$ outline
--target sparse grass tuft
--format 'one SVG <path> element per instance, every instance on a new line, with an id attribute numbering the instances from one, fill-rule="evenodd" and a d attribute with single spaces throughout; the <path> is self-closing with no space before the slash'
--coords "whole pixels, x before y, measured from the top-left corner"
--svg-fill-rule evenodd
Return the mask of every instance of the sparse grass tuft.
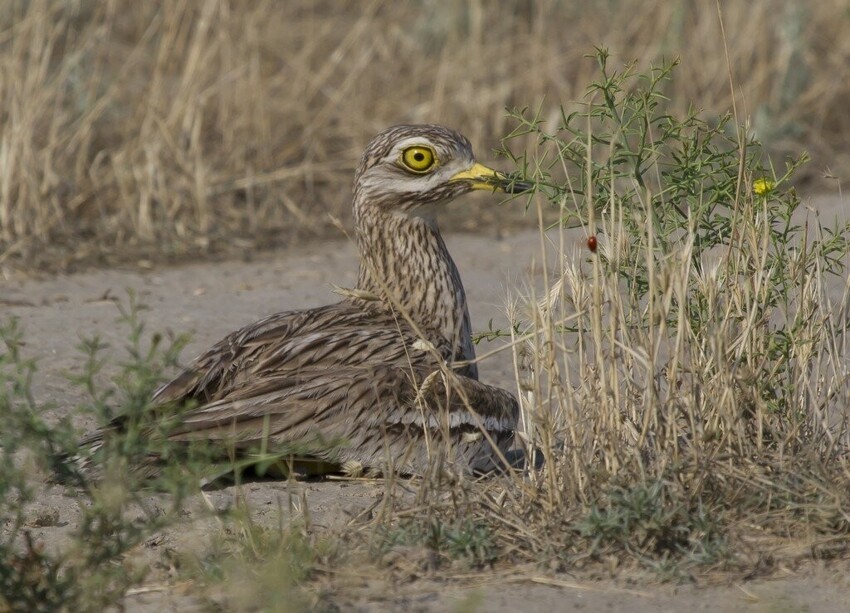
<path id="1" fill-rule="evenodd" d="M 200 591 L 209 604 L 236 610 L 300 611 L 305 610 L 334 610 L 322 589 L 305 589 L 304 585 L 322 574 L 319 570 L 336 562 L 341 555 L 334 540 L 309 534 L 304 525 L 279 526 L 272 528 L 257 525 L 251 518 L 251 510 L 241 507 L 231 513 L 222 532 L 215 533 L 208 548 L 199 555 L 191 557 L 186 563 L 192 570 L 184 571 L 184 575 L 192 577 L 202 585 Z"/>
<path id="2" fill-rule="evenodd" d="M 721 509 L 709 511 L 685 495 L 682 489 L 664 481 L 657 481 L 650 483 L 637 483 L 628 488 L 612 487 L 573 524 L 582 541 L 575 549 L 597 561 L 619 556 L 623 551 L 652 569 L 675 571 L 682 561 L 689 566 L 717 566 L 731 555 L 722 536 L 724 515 Z"/>
<path id="3" fill-rule="evenodd" d="M 389 554 L 389 558 L 396 559 L 400 550 L 404 551 L 412 547 L 420 547 L 435 554 L 427 559 L 432 571 L 448 564 L 477 568 L 489 567 L 498 560 L 498 548 L 488 526 L 473 519 L 455 519 L 449 523 L 438 517 L 433 517 L 427 521 L 416 519 L 401 522 L 391 528 L 382 530 L 378 539 L 378 561 Z"/>

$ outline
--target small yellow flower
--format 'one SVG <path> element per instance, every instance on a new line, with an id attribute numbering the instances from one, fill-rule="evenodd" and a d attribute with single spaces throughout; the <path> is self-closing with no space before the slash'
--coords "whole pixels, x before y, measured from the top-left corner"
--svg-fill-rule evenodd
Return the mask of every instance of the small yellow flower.
<path id="1" fill-rule="evenodd" d="M 768 194 L 773 190 L 775 186 L 775 182 L 768 179 L 762 178 L 758 178 L 753 183 L 753 190 L 756 194 L 760 196 L 764 196 Z"/>

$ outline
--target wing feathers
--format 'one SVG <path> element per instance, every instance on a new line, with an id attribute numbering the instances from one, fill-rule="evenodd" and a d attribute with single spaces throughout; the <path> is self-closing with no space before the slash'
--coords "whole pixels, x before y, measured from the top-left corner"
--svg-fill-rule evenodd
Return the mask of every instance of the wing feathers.
<path id="1" fill-rule="evenodd" d="M 370 309 L 362 303 L 350 300 L 318 309 L 277 314 L 231 334 L 193 362 L 183 373 L 155 392 L 156 411 L 180 411 L 180 421 L 167 435 L 174 441 L 214 441 L 225 449 L 255 447 L 288 449 L 309 442 L 326 445 L 311 456 L 357 462 L 365 468 L 417 473 L 426 469 L 437 446 L 448 446 L 464 471 L 471 469 L 493 456 L 491 441 L 503 450 L 510 440 L 517 422 L 518 406 L 512 395 L 447 368 L 455 354 L 453 348 L 436 334 L 423 340 L 389 313 Z M 103 431 L 88 438 L 99 441 Z M 120 418 L 111 427 L 121 428 Z"/>

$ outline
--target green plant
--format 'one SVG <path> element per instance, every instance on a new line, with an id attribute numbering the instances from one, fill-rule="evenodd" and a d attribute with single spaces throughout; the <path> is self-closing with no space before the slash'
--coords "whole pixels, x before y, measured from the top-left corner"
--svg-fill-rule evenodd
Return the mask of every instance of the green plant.
<path id="1" fill-rule="evenodd" d="M 499 549 L 491 529 L 484 523 L 468 518 L 456 518 L 444 519 L 437 516 L 433 516 L 427 520 L 416 518 L 400 522 L 398 525 L 382 528 L 379 533 L 375 550 L 379 557 L 398 546 L 411 546 L 422 547 L 437 555 L 439 559 L 451 561 L 459 560 L 472 567 L 479 568 L 491 565 L 498 559 Z"/>
<path id="2" fill-rule="evenodd" d="M 242 463 L 227 462 L 227 452 L 209 446 L 168 443 L 167 434 L 179 419 L 179 411 L 151 405 L 151 399 L 166 370 L 175 368 L 186 337 L 169 338 L 147 331 L 142 316 L 145 308 L 131 291 L 127 304 L 119 303 L 120 321 L 128 330 L 123 360 L 118 361 L 99 338 L 82 339 L 80 367 L 68 376 L 84 392 L 85 398 L 76 409 L 77 414 L 91 414 L 112 430 L 95 446 L 80 446 L 70 413 L 57 421 L 31 392 L 37 362 L 23 355 L 23 334 L 14 318 L 0 326 L 0 421 L 0 524 L 0 610 L 53 611 L 63 609 L 101 610 L 108 606 L 121 606 L 127 593 L 157 573 L 153 565 L 138 555 L 146 543 L 186 531 L 198 530 L 197 552 L 166 551 L 159 563 L 179 568 L 179 578 L 197 583 L 195 596 L 220 601 L 222 584 L 231 587 L 223 600 L 278 610 L 299 610 L 324 605 L 325 597 L 300 588 L 313 577 L 316 566 L 337 559 L 334 539 L 314 536 L 301 524 L 284 523 L 282 509 L 278 509 L 280 524 L 275 528 L 257 524 L 241 495 L 241 469 L 259 463 L 261 470 L 276 462 L 285 462 L 284 454 L 259 452 Z M 56 518 L 31 506 L 45 490 L 45 479 L 66 490 L 77 506 L 73 527 L 62 547 L 36 540 L 29 526 L 50 525 Z M 211 477 L 236 473 L 235 500 L 213 505 L 200 489 Z M 104 368 L 110 364 L 111 385 L 104 383 Z"/>
<path id="3" fill-rule="evenodd" d="M 579 536 L 586 540 L 587 554 L 596 557 L 602 556 L 608 551 L 624 551 L 651 567 L 656 567 L 660 561 L 670 560 L 674 563 L 683 559 L 701 564 L 716 564 L 729 555 L 721 535 L 722 509 L 708 511 L 696 502 L 697 507 L 691 508 L 695 501 L 689 499 L 680 488 L 668 481 L 658 480 L 649 483 L 638 482 L 627 488 L 612 486 L 605 491 L 599 502 L 590 506 L 583 517 L 575 521 L 574 528 Z"/>
<path id="4" fill-rule="evenodd" d="M 46 415 L 47 408 L 38 404 L 30 390 L 37 363 L 22 355 L 22 333 L 14 318 L 0 327 L 4 350 L 0 357 L 0 416 L 4 424 L 0 438 L 0 515 L 7 529 L 0 543 L 0 602 L 13 609 L 50 610 L 65 607 L 99 608 L 116 602 L 130 587 L 142 581 L 147 571 L 123 563 L 129 551 L 162 529 L 180 522 L 187 499 L 198 490 L 198 481 L 186 467 L 166 460 L 160 473 L 152 482 L 135 468 L 150 448 L 140 438 L 140 418 L 148 409 L 150 395 L 161 379 L 163 369 L 174 364 L 185 339 L 176 339 L 163 350 L 160 336 L 154 335 L 147 350 L 142 348 L 146 338 L 139 314 L 142 308 L 131 295 L 128 309 L 121 307 L 122 319 L 129 327 L 128 361 L 121 363 L 113 388 L 102 388 L 95 382 L 105 359 L 101 356 L 106 347 L 97 339 L 84 340 L 81 345 L 84 357 L 82 370 L 71 378 L 88 392 L 88 400 L 78 410 L 95 413 L 104 422 L 111 418 L 109 407 L 118 404 L 136 418 L 94 454 L 77 447 L 77 437 L 68 415 L 56 422 Z M 34 541 L 26 526 L 32 519 L 27 512 L 45 478 L 57 478 L 75 491 L 80 516 L 69 546 L 58 552 L 46 550 L 43 544 Z M 77 464 L 98 461 L 103 469 L 95 472 L 80 470 Z M 169 496 L 152 496 L 152 488 L 168 492 Z"/>
<path id="5" fill-rule="evenodd" d="M 0 538 L 0 608 L 38 611 L 57 610 L 65 602 L 79 596 L 73 577 L 63 575 L 61 561 L 47 554 L 40 543 L 35 542 L 25 527 L 27 519 L 26 508 L 36 497 L 33 476 L 37 471 L 39 462 L 56 454 L 71 434 L 66 421 L 52 428 L 43 419 L 31 390 L 32 379 L 36 370 L 34 361 L 22 355 L 22 333 L 15 318 L 0 324 L 0 338 L 3 344 L 0 354 L 0 420 L 3 424 L 0 434 L 0 521 L 5 528 Z"/>

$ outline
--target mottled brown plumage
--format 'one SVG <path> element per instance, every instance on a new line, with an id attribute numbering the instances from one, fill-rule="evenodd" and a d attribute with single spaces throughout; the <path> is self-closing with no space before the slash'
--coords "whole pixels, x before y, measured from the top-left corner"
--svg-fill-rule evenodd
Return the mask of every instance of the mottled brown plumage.
<path id="1" fill-rule="evenodd" d="M 184 372 L 155 392 L 154 404 L 181 410 L 179 425 L 168 433 L 174 441 L 221 441 L 222 449 L 243 450 L 307 443 L 314 458 L 369 471 L 421 474 L 436 462 L 460 472 L 489 469 L 499 464 L 493 445 L 503 452 L 511 443 L 518 413 L 517 402 L 509 393 L 478 381 L 466 300 L 460 277 L 442 239 L 435 219 L 438 207 L 473 189 L 514 189 L 504 176 L 475 163 L 469 141 L 452 130 L 432 125 L 390 127 L 368 145 L 355 176 L 353 207 L 357 241 L 361 262 L 357 286 L 339 303 L 314 309 L 279 313 L 232 333 L 195 360 Z M 90 435 L 82 444 L 97 445 L 118 423 Z"/>

